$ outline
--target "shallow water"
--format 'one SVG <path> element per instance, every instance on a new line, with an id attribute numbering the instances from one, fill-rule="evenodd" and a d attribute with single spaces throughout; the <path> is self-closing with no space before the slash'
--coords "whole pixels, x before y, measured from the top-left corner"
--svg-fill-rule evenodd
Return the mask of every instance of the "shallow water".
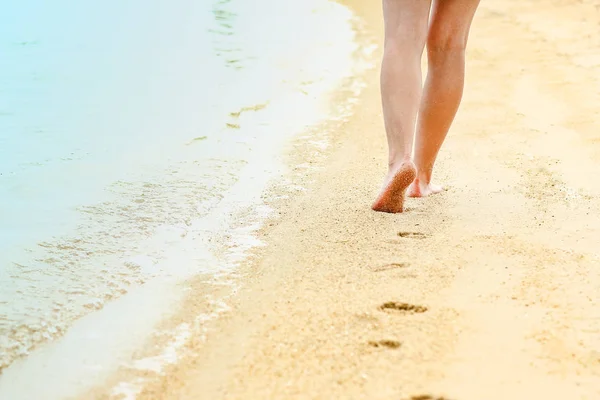
<path id="1" fill-rule="evenodd" d="M 270 178 L 282 167 L 275 161 L 288 138 L 323 117 L 325 95 L 352 72 L 353 33 L 349 23 L 352 16 L 344 7 L 325 1 L 243 0 L 151 2 L 141 0 L 92 2 L 24 0 L 0 5 L 0 243 L 0 371 L 42 343 L 61 336 L 77 318 L 104 307 L 107 302 L 152 279 L 228 269 L 234 264 L 211 256 L 211 235 L 224 235 L 231 226 L 226 216 L 241 207 L 251 207 Z M 204 241 L 184 258 L 168 261 L 183 239 L 193 233 Z"/>

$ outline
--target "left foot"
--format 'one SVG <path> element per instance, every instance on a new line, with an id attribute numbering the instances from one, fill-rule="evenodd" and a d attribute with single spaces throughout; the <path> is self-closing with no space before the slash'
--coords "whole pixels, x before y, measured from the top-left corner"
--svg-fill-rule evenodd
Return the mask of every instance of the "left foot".
<path id="1" fill-rule="evenodd" d="M 441 186 L 428 183 L 428 184 L 421 182 L 417 177 L 411 184 L 408 188 L 406 193 L 408 197 L 426 197 L 430 195 L 442 192 L 445 189 Z"/>
<path id="2" fill-rule="evenodd" d="M 391 171 L 384 186 L 377 199 L 372 206 L 373 211 L 377 211 L 391 213 L 403 213 L 404 197 L 406 189 L 415 178 L 416 174 L 416 170 L 414 164 L 411 162 L 405 161 L 395 170 Z"/>

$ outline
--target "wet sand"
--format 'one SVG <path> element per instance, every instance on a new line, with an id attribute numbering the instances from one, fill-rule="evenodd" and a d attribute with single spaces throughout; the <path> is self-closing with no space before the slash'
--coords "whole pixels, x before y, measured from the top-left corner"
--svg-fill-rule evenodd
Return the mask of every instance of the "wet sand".
<path id="1" fill-rule="evenodd" d="M 188 343 L 188 356 L 149 383 L 137 399 L 440 399 L 475 400 L 538 399 L 600 399 L 600 249 L 597 242 L 600 235 L 600 134 L 597 128 L 600 100 L 600 51 L 597 33 L 600 11 L 591 1 L 484 0 L 475 19 L 468 54 L 467 85 L 463 103 L 438 163 L 434 180 L 447 186 L 447 192 L 424 199 L 407 199 L 405 214 L 374 213 L 369 208 L 384 178 L 386 148 L 379 97 L 378 66 L 366 74 L 367 88 L 363 91 L 352 117 L 336 128 L 328 157 L 314 161 L 319 170 L 294 179 L 308 189 L 288 199 L 271 200 L 279 215 L 260 234 L 266 244 L 240 272 L 244 284 L 230 300 L 231 310 L 208 326 L 203 338 Z M 382 29 L 380 5 L 364 0 L 344 0 L 364 21 L 359 39 L 366 45 L 380 41 Z M 290 154 L 291 165 L 313 161 L 299 144 Z M 181 317 L 197 311 L 191 298 Z"/>

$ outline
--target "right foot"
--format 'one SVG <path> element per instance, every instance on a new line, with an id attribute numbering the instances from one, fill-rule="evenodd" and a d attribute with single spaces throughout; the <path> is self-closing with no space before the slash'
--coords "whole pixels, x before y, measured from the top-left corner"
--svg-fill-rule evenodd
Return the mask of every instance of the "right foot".
<path id="1" fill-rule="evenodd" d="M 411 184 L 407 190 L 407 197 L 426 197 L 432 194 L 440 193 L 444 190 L 442 186 L 431 184 L 432 183 L 426 184 L 418 179 L 415 179 Z"/>
<path id="2" fill-rule="evenodd" d="M 416 177 L 416 168 L 412 162 L 403 162 L 398 168 L 391 171 L 382 190 L 377 199 L 372 206 L 372 210 L 377 211 L 391 213 L 399 213 L 403 212 L 404 199 L 406 190 Z"/>

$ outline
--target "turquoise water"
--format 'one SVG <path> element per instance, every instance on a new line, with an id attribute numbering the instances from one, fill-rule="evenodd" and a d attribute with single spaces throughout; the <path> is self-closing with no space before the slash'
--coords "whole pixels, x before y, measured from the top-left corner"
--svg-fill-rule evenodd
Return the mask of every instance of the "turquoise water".
<path id="1" fill-rule="evenodd" d="M 97 197 L 103 186 L 127 173 L 129 168 L 151 157 L 161 158 L 166 146 L 192 138 L 201 125 L 202 108 L 209 106 L 204 95 L 218 93 L 218 87 L 235 78 L 214 55 L 215 48 L 230 45 L 217 34 L 211 36 L 206 34 L 209 29 L 229 37 L 233 33 L 218 17 L 218 3 L 207 10 L 209 2 L 182 2 L 181 7 L 166 7 L 158 2 L 134 1 L 121 2 L 61 1 L 48 2 L 27 0 L 4 5 L 0 18 L 0 171 L 2 178 L 0 189 L 2 229 L 0 239 L 2 253 L 35 234 L 41 237 L 62 228 L 72 217 L 73 206 Z M 178 121 L 173 130 L 166 127 L 173 121 Z M 191 58 L 188 52 L 192 47 L 195 53 Z"/>
<path id="2" fill-rule="evenodd" d="M 242 169 L 258 176 L 275 167 L 267 163 L 291 136 L 324 116 L 318 113 L 325 94 L 349 74 L 353 44 L 348 11 L 327 1 L 237 0 L 115 1 L 27 0 L 0 4 L 0 371 L 42 343 L 61 336 L 76 319 L 127 293 L 131 288 L 172 272 L 156 268 L 169 252 L 169 247 L 190 232 L 193 221 L 244 201 L 243 196 L 227 202 L 227 191 L 239 181 Z M 206 229 L 207 236 L 228 226 Z"/>

